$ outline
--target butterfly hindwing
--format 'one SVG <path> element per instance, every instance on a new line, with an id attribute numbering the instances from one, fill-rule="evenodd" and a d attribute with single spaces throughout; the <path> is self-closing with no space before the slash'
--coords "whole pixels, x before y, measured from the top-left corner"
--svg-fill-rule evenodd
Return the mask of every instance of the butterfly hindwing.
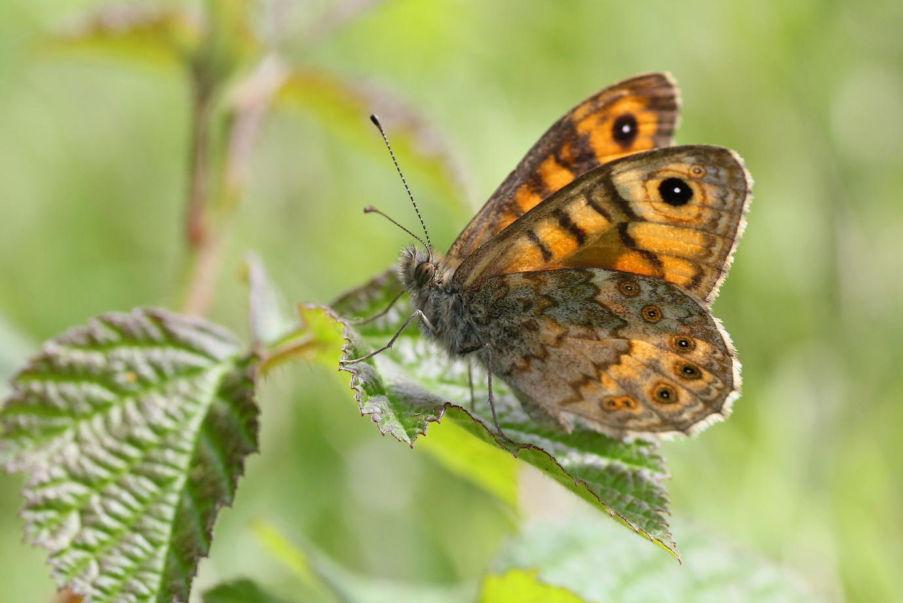
<path id="1" fill-rule="evenodd" d="M 739 366 L 726 335 L 705 308 L 677 287 L 656 279 L 597 269 L 570 269 L 493 276 L 468 293 L 467 303 L 480 315 L 493 317 L 485 326 L 487 340 L 492 341 L 492 351 L 481 359 L 516 391 L 525 406 L 568 425 L 568 416 L 580 417 L 602 432 L 619 438 L 634 434 L 690 433 L 727 413 L 739 386 Z"/>
<path id="2" fill-rule="evenodd" d="M 552 125 L 499 187 L 459 236 L 448 252 L 446 260 L 453 267 L 545 198 L 593 168 L 627 154 L 670 145 L 679 113 L 679 91 L 669 74 L 653 73 L 632 78 L 605 89 L 582 102 Z"/>
<path id="3" fill-rule="evenodd" d="M 750 199 L 751 180 L 739 156 L 727 149 L 706 145 L 670 147 L 679 107 L 677 88 L 667 74 L 651 74 L 624 81 L 579 104 L 550 128 L 461 233 L 445 258 L 410 248 L 402 256 L 398 272 L 431 337 L 453 355 L 472 355 L 513 389 L 531 417 L 549 417 L 567 429 L 580 421 L 615 438 L 695 432 L 728 413 L 739 391 L 739 364 L 728 337 L 708 309 L 730 265 Z"/>
<path id="4" fill-rule="evenodd" d="M 457 270 L 454 278 L 466 288 L 494 275 L 561 268 L 601 268 L 661 279 L 676 285 L 700 299 L 710 303 L 728 269 L 733 252 L 744 225 L 744 216 L 750 196 L 750 180 L 740 158 L 730 150 L 701 145 L 666 148 L 632 155 L 597 168 L 543 201 L 471 256 Z"/>

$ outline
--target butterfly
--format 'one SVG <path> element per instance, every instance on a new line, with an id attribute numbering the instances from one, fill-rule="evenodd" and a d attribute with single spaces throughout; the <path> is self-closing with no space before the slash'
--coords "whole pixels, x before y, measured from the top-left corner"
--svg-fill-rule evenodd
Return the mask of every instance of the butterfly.
<path id="1" fill-rule="evenodd" d="M 403 253 L 397 270 L 417 312 L 400 328 L 419 317 L 426 333 L 453 357 L 476 358 L 487 370 L 494 424 L 502 435 L 492 402 L 492 376 L 505 380 L 528 413 L 571 429 L 576 421 L 617 439 L 694 432 L 727 415 L 740 387 L 739 362 L 727 333 L 709 309 L 730 266 L 750 200 L 751 180 L 739 155 L 728 149 L 707 145 L 670 146 L 679 115 L 679 90 L 669 74 L 653 73 L 624 80 L 584 100 L 549 128 L 460 234 L 444 257 L 425 244 L 424 251 L 410 246 Z"/>

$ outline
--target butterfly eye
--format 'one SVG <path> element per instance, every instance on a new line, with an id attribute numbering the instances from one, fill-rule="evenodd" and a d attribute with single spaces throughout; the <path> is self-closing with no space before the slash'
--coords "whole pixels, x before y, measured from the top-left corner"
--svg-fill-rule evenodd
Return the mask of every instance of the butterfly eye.
<path id="1" fill-rule="evenodd" d="M 628 279 L 624 279 L 619 281 L 616 286 L 621 294 L 627 297 L 634 297 L 640 294 L 640 287 L 636 281 Z"/>
<path id="2" fill-rule="evenodd" d="M 688 337 L 680 335 L 677 335 L 671 338 L 671 346 L 673 350 L 679 353 L 688 352 L 694 350 L 696 346 L 696 344 L 694 340 Z"/>
<path id="3" fill-rule="evenodd" d="M 433 265 L 429 262 L 421 262 L 415 267 L 414 276 L 416 283 L 421 286 L 427 284 L 432 277 L 434 270 Z"/>
<path id="4" fill-rule="evenodd" d="M 638 131 L 638 126 L 636 118 L 633 114 L 628 113 L 620 116 L 615 120 L 612 129 L 613 138 L 623 147 L 628 147 L 636 138 Z"/>
<path id="5" fill-rule="evenodd" d="M 658 306 L 650 304 L 645 306 L 641 310 L 641 316 L 646 322 L 655 323 L 659 322 L 663 317 L 662 311 Z"/>
<path id="6" fill-rule="evenodd" d="M 671 177 L 663 180 L 659 185 L 659 193 L 663 201 L 668 204 L 676 207 L 685 205 L 690 202 L 693 196 L 693 190 L 688 183 L 679 178 Z"/>
<path id="7" fill-rule="evenodd" d="M 662 404 L 673 404 L 678 402 L 678 395 L 676 389 L 672 386 L 665 383 L 658 383 L 653 389 L 653 399 Z"/>

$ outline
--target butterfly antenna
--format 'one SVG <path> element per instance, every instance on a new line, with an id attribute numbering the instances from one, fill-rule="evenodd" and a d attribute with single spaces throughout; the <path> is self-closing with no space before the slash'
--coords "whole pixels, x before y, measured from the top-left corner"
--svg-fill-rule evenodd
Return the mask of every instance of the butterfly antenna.
<path id="1" fill-rule="evenodd" d="M 387 136 L 379 120 L 375 114 L 370 114 L 370 120 L 378 129 L 392 160 L 394 166 L 403 184 L 405 190 L 414 208 L 424 233 L 426 240 L 427 253 L 432 247 L 430 238 L 419 208 L 416 203 L 398 162 Z M 416 239 L 423 243 L 421 239 L 415 236 Z M 385 217 L 389 217 L 382 214 Z"/>
<path id="2" fill-rule="evenodd" d="M 410 230 L 380 210 L 372 206 L 366 206 L 363 210 L 365 214 L 374 213 L 383 217 L 401 229 L 423 245 L 428 249 L 429 248 L 422 238 L 415 234 Z"/>

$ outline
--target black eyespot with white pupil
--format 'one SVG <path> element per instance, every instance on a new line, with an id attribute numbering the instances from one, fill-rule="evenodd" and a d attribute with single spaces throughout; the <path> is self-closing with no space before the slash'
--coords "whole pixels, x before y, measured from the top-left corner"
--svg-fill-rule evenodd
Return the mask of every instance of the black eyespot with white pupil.
<path id="1" fill-rule="evenodd" d="M 694 350 L 696 346 L 695 341 L 687 336 L 678 335 L 671 338 L 672 349 L 679 353 L 689 352 Z"/>
<path id="2" fill-rule="evenodd" d="M 663 317 L 662 311 L 658 306 L 651 304 L 645 306 L 641 309 L 640 313 L 642 317 L 646 322 L 655 323 L 659 322 Z"/>
<path id="3" fill-rule="evenodd" d="M 654 399 L 661 404 L 673 404 L 679 401 L 678 398 L 678 394 L 675 388 L 668 384 L 664 383 L 659 383 L 654 387 L 653 392 Z"/>
<path id="4" fill-rule="evenodd" d="M 679 375 L 682 379 L 689 380 L 695 380 L 701 378 L 702 374 L 699 368 L 692 364 L 686 363 L 684 364 L 680 364 L 676 367 Z"/>
<path id="5" fill-rule="evenodd" d="M 621 294 L 627 297 L 634 297 L 640 294 L 640 288 L 637 282 L 631 279 L 623 279 L 617 282 L 617 288 Z"/>
<path id="6" fill-rule="evenodd" d="M 637 121 L 634 115 L 629 113 L 619 116 L 615 121 L 612 130 L 612 134 L 615 140 L 621 145 L 625 147 L 629 146 L 636 138 L 638 131 L 638 126 Z"/>
<path id="7" fill-rule="evenodd" d="M 659 192 L 662 199 L 665 203 L 676 207 L 685 205 L 690 202 L 693 196 L 693 190 L 687 182 L 679 178 L 671 177 L 663 180 L 659 186 Z"/>

